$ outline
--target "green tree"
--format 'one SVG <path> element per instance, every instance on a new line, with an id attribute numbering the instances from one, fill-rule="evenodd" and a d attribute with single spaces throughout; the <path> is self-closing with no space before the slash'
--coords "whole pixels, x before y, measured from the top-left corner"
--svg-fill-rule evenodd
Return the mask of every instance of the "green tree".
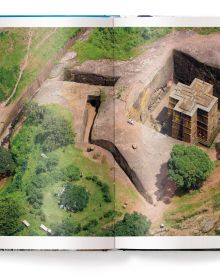
<path id="1" fill-rule="evenodd" d="M 33 185 L 32 185 L 28 186 L 28 187 L 26 191 L 27 197 L 27 201 L 34 207 L 32 208 L 38 209 L 40 208 L 43 202 L 43 195 L 40 189 Z"/>
<path id="2" fill-rule="evenodd" d="M 42 125 L 43 131 L 39 133 L 36 137 L 36 143 L 41 144 L 43 152 L 50 152 L 58 148 L 66 146 L 74 143 L 74 136 L 72 127 L 70 123 L 65 119 L 59 116 L 53 115 L 49 113 L 44 116 L 44 119 Z"/>
<path id="3" fill-rule="evenodd" d="M 85 187 L 80 186 L 69 183 L 65 185 L 65 189 L 63 193 L 60 198 L 60 204 L 67 208 L 70 211 L 76 212 L 81 211 L 87 206 L 89 198 L 89 194 L 85 188 Z"/>
<path id="4" fill-rule="evenodd" d="M 48 172 L 49 170 L 49 172 L 54 170 L 54 168 L 58 165 L 59 159 L 57 157 L 53 156 L 47 159 L 46 160 L 46 166 Z"/>
<path id="5" fill-rule="evenodd" d="M 80 179 L 81 173 L 79 168 L 73 164 L 70 165 L 66 168 L 65 168 L 63 172 L 66 178 L 71 181 L 75 181 Z"/>
<path id="6" fill-rule="evenodd" d="M 195 189 L 201 187 L 203 183 L 210 175 L 213 169 L 214 165 L 207 154 L 197 147 L 195 146 L 189 146 L 178 144 L 173 147 L 170 158 L 168 164 L 169 178 L 175 182 L 178 188 L 181 188 L 185 190 Z"/>
<path id="7" fill-rule="evenodd" d="M 105 235 L 110 236 L 144 236 L 149 234 L 149 231 L 151 224 L 147 217 L 139 213 L 135 212 L 131 213 L 133 214 L 129 214 L 127 213 L 125 214 L 123 219 L 117 222 L 111 227 L 105 231 Z"/>
<path id="8" fill-rule="evenodd" d="M 46 112 L 46 110 L 45 106 L 40 106 L 36 103 L 32 102 L 28 104 L 25 107 L 24 113 L 27 118 L 27 123 L 31 124 L 32 125 L 36 125 L 40 123 L 42 123 L 43 120 Z"/>
<path id="9" fill-rule="evenodd" d="M 9 176 L 13 173 L 15 169 L 15 165 L 11 155 L 10 151 L 9 151 L 2 147 L 0 147 L 0 177 Z"/>
<path id="10" fill-rule="evenodd" d="M 9 236 L 14 234 L 19 231 L 22 225 L 20 220 L 22 213 L 23 212 L 22 207 L 18 201 L 14 198 L 8 196 L 0 199 L 0 235 L 4 236 Z"/>
<path id="11" fill-rule="evenodd" d="M 91 220 L 86 224 L 83 226 L 83 230 L 86 231 L 90 232 L 92 230 L 98 225 L 98 220 L 97 219 L 93 219 Z"/>
<path id="12" fill-rule="evenodd" d="M 54 236 L 71 236 L 79 233 L 81 229 L 81 225 L 80 224 L 70 220 L 71 219 L 66 219 L 60 224 L 52 226 L 52 232 Z"/>

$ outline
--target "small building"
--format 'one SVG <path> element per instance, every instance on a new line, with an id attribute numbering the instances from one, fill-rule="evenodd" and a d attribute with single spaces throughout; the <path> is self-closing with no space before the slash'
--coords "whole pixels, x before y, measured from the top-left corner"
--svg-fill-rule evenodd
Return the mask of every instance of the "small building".
<path id="1" fill-rule="evenodd" d="M 26 227 L 30 227 L 30 223 L 26 220 L 23 220 L 22 222 Z"/>
<path id="2" fill-rule="evenodd" d="M 47 228 L 44 224 L 41 224 L 40 226 L 40 230 L 41 229 L 46 232 L 50 234 L 51 234 L 51 229 Z"/>
<path id="3" fill-rule="evenodd" d="M 49 157 L 43 153 L 41 153 L 41 157 L 47 159 Z"/>
<path id="4" fill-rule="evenodd" d="M 171 134 L 172 137 L 189 143 L 193 144 L 198 142 L 207 146 L 211 145 L 218 131 L 218 98 L 213 95 L 213 85 L 203 81 L 195 78 L 190 86 L 180 83 L 178 83 L 174 90 L 171 93 L 169 97 L 169 115 L 172 123 Z"/>

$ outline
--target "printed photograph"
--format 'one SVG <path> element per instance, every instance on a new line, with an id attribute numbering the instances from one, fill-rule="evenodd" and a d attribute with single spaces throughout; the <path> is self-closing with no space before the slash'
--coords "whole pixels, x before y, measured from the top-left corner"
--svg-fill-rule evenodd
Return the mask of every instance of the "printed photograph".
<path id="1" fill-rule="evenodd" d="M 0 28 L 0 236 L 189 236 L 220 235 L 220 125 L 219 121 L 220 63 L 220 28 L 137 27 L 91 28 L 23 28 Z"/>

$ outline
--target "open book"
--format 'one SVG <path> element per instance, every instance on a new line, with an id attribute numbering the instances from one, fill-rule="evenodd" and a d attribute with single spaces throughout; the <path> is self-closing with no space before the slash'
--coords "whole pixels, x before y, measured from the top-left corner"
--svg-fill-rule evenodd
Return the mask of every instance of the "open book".
<path id="1" fill-rule="evenodd" d="M 215 249 L 220 247 L 220 160 L 219 109 L 220 83 L 220 18 L 118 17 L 89 17 L 57 16 L 53 17 L 0 17 L 0 245 L 0 249 L 46 249 L 71 250 L 144 249 Z"/>

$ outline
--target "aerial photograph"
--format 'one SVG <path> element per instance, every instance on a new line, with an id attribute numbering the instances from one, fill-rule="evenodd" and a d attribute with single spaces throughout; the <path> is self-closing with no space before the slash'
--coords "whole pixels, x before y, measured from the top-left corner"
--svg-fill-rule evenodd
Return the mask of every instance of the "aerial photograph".
<path id="1" fill-rule="evenodd" d="M 0 28 L 0 236 L 191 236 L 220 235 L 220 55 L 220 28 L 208 27 L 113 27 L 76 28 L 72 27 L 11 28 Z"/>

